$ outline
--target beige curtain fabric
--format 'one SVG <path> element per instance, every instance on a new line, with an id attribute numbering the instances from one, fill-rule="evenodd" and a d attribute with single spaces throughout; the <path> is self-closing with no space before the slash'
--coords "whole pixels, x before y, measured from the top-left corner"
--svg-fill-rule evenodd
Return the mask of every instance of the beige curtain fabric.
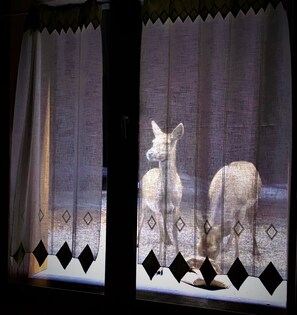
<path id="1" fill-rule="evenodd" d="M 100 26 L 95 29 L 91 24 L 74 33 L 72 30 L 49 33 L 45 28 L 42 32 L 29 30 L 24 33 L 20 58 L 13 126 L 11 156 L 10 211 L 10 265 L 13 270 L 21 270 L 29 253 L 34 254 L 39 264 L 43 262 L 47 254 L 57 254 L 64 268 L 68 265 L 69 257 L 81 257 L 86 271 L 93 260 L 97 257 L 100 239 L 100 225 L 102 178 L 102 50 Z"/>
<path id="2" fill-rule="evenodd" d="M 237 257 L 251 276 L 259 276 L 271 262 L 284 280 L 287 276 L 288 206 L 291 135 L 291 71 L 289 37 L 287 18 L 284 7 L 280 4 L 275 8 L 268 4 L 267 10 L 239 12 L 235 18 L 231 13 L 224 18 L 219 14 L 214 17 L 209 16 L 203 21 L 199 16 L 193 21 L 190 17 L 162 20 L 149 21 L 143 26 L 141 43 L 139 171 L 140 190 L 139 207 L 139 233 L 138 262 L 143 265 L 153 261 L 151 253 L 155 255 L 160 266 L 170 267 L 179 253 L 187 261 L 195 256 L 200 262 L 207 257 L 221 269 L 221 274 L 227 274 Z M 144 220 L 141 224 L 142 213 L 145 209 Z M 166 228 L 171 239 L 171 244 L 166 234 Z M 158 268 L 152 268 L 151 277 Z M 239 242 L 238 252 L 235 242 Z"/>

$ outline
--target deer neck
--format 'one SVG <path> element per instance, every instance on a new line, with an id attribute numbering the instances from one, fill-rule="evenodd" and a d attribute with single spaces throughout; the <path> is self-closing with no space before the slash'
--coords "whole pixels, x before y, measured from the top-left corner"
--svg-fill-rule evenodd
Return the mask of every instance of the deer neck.
<path id="1" fill-rule="evenodd" d="M 174 183 L 176 179 L 177 174 L 176 163 L 176 156 L 174 155 L 170 156 L 167 160 L 160 162 L 159 163 L 159 167 L 161 171 L 161 179 L 163 183 L 167 182 L 168 183 Z"/>

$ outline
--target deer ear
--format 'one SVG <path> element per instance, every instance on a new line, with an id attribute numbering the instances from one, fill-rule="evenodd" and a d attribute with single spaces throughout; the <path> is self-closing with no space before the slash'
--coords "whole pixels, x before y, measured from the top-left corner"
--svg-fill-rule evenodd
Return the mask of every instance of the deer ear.
<path id="1" fill-rule="evenodd" d="M 182 123 L 181 123 L 172 131 L 171 136 L 171 137 L 173 140 L 177 140 L 179 139 L 183 136 L 184 132 L 184 127 Z"/>
<path id="2" fill-rule="evenodd" d="M 159 135 L 163 133 L 160 128 L 154 120 L 150 123 L 152 124 L 152 129 L 155 136 Z"/>

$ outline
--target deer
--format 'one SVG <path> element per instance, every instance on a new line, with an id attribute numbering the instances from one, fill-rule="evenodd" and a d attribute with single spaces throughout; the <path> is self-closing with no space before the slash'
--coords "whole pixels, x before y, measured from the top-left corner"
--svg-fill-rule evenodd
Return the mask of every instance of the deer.
<path id="1" fill-rule="evenodd" d="M 153 119 L 151 123 L 153 133 L 155 137 L 152 142 L 152 147 L 146 153 L 146 157 L 149 162 L 158 162 L 158 167 L 153 168 L 146 172 L 141 179 L 140 185 L 141 195 L 140 216 L 138 230 L 137 244 L 139 245 L 141 231 L 146 213 L 150 210 L 154 215 L 159 234 L 159 251 L 158 255 L 160 266 L 164 265 L 165 261 L 164 245 L 174 245 L 176 253 L 179 253 L 178 236 L 178 232 L 176 223 L 180 216 L 180 206 L 182 198 L 183 186 L 181 179 L 177 171 L 176 162 L 176 149 L 177 143 L 182 137 L 184 133 L 184 127 L 182 123 L 178 124 L 171 133 L 164 133 Z M 169 234 L 167 224 L 167 214 L 173 214 L 172 239 Z"/>
<path id="2" fill-rule="evenodd" d="M 236 226 L 240 224 L 244 226 L 245 218 L 252 236 L 253 242 L 253 255 L 259 255 L 259 250 L 253 229 L 253 222 L 258 206 L 258 200 L 262 185 L 262 182 L 259 173 L 253 163 L 246 161 L 235 161 L 220 168 L 214 176 L 210 184 L 208 192 L 209 206 L 209 212 L 210 216 L 207 221 L 202 219 L 200 214 L 197 217 L 200 237 L 200 241 L 197 246 L 198 253 L 202 256 L 207 257 L 211 259 L 216 260 L 221 250 L 221 246 L 223 242 L 227 238 L 226 250 L 229 251 L 235 238 L 235 258 L 239 257 L 239 238 L 241 226 Z M 238 233 L 235 233 L 237 228 L 239 228 Z"/>

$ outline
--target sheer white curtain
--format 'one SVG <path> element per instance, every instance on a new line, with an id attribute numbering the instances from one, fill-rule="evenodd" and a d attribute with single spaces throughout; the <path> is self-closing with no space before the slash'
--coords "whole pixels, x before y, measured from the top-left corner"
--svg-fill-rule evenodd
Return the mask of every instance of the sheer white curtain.
<path id="1" fill-rule="evenodd" d="M 287 14 L 280 3 L 275 9 L 270 5 L 256 13 L 251 8 L 245 15 L 241 10 L 235 17 L 230 13 L 223 17 L 219 12 L 215 17 L 209 16 L 204 20 L 199 16 L 194 19 L 184 16 L 165 19 L 163 15 L 154 15 L 143 25 L 141 51 L 140 100 L 140 122 L 139 181 L 143 185 L 143 175 L 152 168 L 167 165 L 163 170 L 156 171 L 158 180 L 152 174 L 150 183 L 163 182 L 156 188 L 149 187 L 151 195 L 140 189 L 139 218 L 143 199 L 148 208 L 139 239 L 138 262 L 144 266 L 152 279 L 159 266 L 169 267 L 180 279 L 188 270 L 175 270 L 175 259 L 182 257 L 189 263 L 193 257 L 198 268 L 207 256 L 221 274 L 231 274 L 232 266 L 240 273 L 237 257 L 249 275 L 259 277 L 265 269 L 268 273 L 273 270 L 269 277 L 280 274 L 282 279 L 287 278 L 288 204 L 291 137 L 291 71 L 289 37 Z M 153 133 L 152 121 L 156 122 L 163 132 L 170 133 L 182 122 L 185 133 L 176 141 L 176 162 L 173 158 L 170 163 L 157 157 L 153 158 L 153 151 L 162 150 L 156 144 L 161 138 L 160 131 Z M 159 253 L 160 236 L 157 223 L 161 221 L 157 213 L 161 210 L 173 244 L 166 242 L 161 257 Z M 173 184 L 172 166 L 174 162 L 183 187 L 180 211 L 174 218 L 170 212 L 177 203 L 179 186 Z M 231 169 L 225 168 L 211 187 L 211 183 L 218 169 L 234 161 L 246 161 L 252 163 L 256 168 L 241 167 L 230 176 Z M 179 248 L 175 249 L 171 229 L 176 230 Z M 172 134 L 166 138 L 167 154 L 175 136 Z M 232 245 L 228 248 L 228 238 L 235 235 Z M 235 249 L 235 240 L 239 240 L 239 254 Z M 211 246 L 217 246 L 217 253 L 212 252 Z M 246 208 L 249 215 L 240 215 Z"/>
<path id="2" fill-rule="evenodd" d="M 11 155 L 10 210 L 10 241 L 9 248 L 11 272 L 28 274 L 28 264 L 33 253 L 40 266 L 49 254 L 56 255 L 65 269 L 72 257 L 78 257 L 85 273 L 98 254 L 100 235 L 103 152 L 102 127 L 102 47 L 100 26 L 95 28 L 91 23 L 74 31 L 69 28 L 65 31 L 29 30 L 24 33 L 20 57 L 13 125 Z"/>

